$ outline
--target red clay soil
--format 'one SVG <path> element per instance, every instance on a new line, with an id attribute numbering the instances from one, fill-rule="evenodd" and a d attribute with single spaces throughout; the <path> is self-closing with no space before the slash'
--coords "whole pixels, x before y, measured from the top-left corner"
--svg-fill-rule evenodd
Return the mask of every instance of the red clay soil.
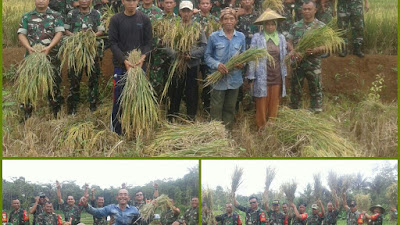
<path id="1" fill-rule="evenodd" d="M 324 59 L 322 65 L 322 75 L 324 92 L 333 95 L 343 94 L 347 96 L 353 96 L 359 93 L 367 93 L 370 87 L 372 82 L 376 80 L 376 74 L 384 74 L 384 84 L 385 86 L 381 94 L 383 100 L 387 102 L 397 102 L 398 79 L 397 70 L 397 56 L 387 55 L 366 55 L 363 59 L 352 55 L 350 55 L 344 58 L 334 56 Z M 7 70 L 11 64 L 15 64 L 21 61 L 25 52 L 24 48 L 5 48 L 3 51 L 3 71 Z M 113 73 L 113 69 L 110 50 L 106 50 L 102 65 L 102 69 L 104 77 L 108 80 Z M 63 78 L 63 83 L 67 85 L 68 81 L 64 69 Z"/>

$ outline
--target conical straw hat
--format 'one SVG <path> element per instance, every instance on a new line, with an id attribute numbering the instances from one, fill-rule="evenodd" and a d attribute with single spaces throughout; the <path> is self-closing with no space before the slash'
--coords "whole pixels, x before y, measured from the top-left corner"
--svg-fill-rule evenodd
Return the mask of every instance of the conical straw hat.
<path id="1" fill-rule="evenodd" d="M 282 20 L 286 19 L 286 18 L 282 16 L 273 10 L 272 10 L 268 8 L 254 23 L 256 25 L 263 25 L 264 22 L 271 20 Z"/>

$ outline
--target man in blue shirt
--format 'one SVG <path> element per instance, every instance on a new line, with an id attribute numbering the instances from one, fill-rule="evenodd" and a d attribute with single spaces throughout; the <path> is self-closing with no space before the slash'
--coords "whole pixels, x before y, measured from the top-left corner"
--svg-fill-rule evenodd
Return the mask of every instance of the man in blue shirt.
<path id="1" fill-rule="evenodd" d="M 113 216 L 116 225 L 121 225 L 140 224 L 140 215 L 139 211 L 136 207 L 127 205 L 130 199 L 128 191 L 125 189 L 121 189 L 118 193 L 117 198 L 118 204 L 114 204 L 108 205 L 102 208 L 95 208 L 88 204 L 87 200 L 84 196 L 81 200 L 81 202 L 86 208 L 87 212 L 92 215 L 99 218 L 104 217 Z"/>
<path id="2" fill-rule="evenodd" d="M 213 33 L 209 38 L 205 54 L 205 61 L 210 70 L 210 74 L 217 70 L 225 75 L 221 80 L 212 86 L 211 97 L 211 119 L 216 120 L 222 120 L 228 130 L 232 130 L 235 110 L 235 107 L 239 89 L 243 82 L 242 71 L 243 65 L 236 65 L 237 68 L 229 72 L 225 65 L 235 54 L 239 54 L 245 50 L 245 38 L 244 34 L 235 30 L 234 28 L 237 22 L 237 19 L 235 10 L 231 8 L 227 8 L 221 11 L 220 20 L 222 27 L 222 29 Z"/>

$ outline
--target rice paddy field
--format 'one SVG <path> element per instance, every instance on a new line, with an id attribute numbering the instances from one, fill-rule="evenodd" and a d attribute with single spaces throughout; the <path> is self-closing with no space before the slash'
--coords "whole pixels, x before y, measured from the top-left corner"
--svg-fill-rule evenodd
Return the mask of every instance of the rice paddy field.
<path id="1" fill-rule="evenodd" d="M 2 120 L 3 156 L 8 157 L 25 156 L 29 157 L 46 156 L 138 157 L 150 156 L 171 157 L 222 157 L 264 157 L 303 156 L 308 157 L 365 156 L 388 157 L 397 156 L 398 118 L 397 83 L 397 46 L 398 2 L 391 0 L 370 0 L 370 10 L 365 16 L 365 52 L 369 54 L 363 60 L 353 56 L 342 58 L 333 56 L 323 60 L 322 70 L 324 93 L 324 112 L 320 114 L 310 114 L 307 109 L 309 103 L 307 90 L 304 94 L 304 109 L 294 111 L 287 108 L 289 101 L 287 97 L 283 98 L 277 119 L 269 124 L 265 130 L 257 133 L 254 116 L 254 105 L 247 89 L 235 119 L 235 126 L 231 133 L 225 130 L 222 124 L 215 122 L 209 122 L 209 116 L 200 109 L 195 123 L 180 119 L 172 125 L 165 120 L 165 106 L 161 106 L 160 117 L 162 122 L 152 130 L 149 135 L 135 139 L 122 137 L 111 132 L 109 128 L 111 109 L 112 70 L 110 52 L 106 52 L 102 67 L 103 75 L 100 83 L 101 103 L 96 112 L 90 113 L 87 99 L 87 82 L 81 82 L 81 103 L 75 116 L 67 115 L 65 104 L 57 119 L 54 119 L 46 101 L 41 101 L 30 119 L 23 123 L 23 116 L 18 103 L 14 86 L 16 66 L 22 59 L 24 51 L 19 45 L 15 34 L 23 12 L 33 9 L 33 1 L 29 0 L 12 1 L 3 0 L 3 59 Z M 64 70 L 63 81 L 63 94 L 65 98 L 68 94 L 68 80 Z M 183 103 L 181 113 L 186 112 Z"/>

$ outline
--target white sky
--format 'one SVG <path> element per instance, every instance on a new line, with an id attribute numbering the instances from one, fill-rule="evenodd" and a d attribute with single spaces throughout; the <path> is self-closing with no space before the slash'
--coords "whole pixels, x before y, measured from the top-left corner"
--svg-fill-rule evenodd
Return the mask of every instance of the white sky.
<path id="1" fill-rule="evenodd" d="M 308 183 L 314 184 L 313 174 L 321 173 L 322 182 L 323 186 L 327 187 L 327 177 L 330 170 L 334 171 L 339 174 L 355 174 L 359 172 L 365 176 L 370 177 L 375 175 L 373 170 L 379 165 L 387 163 L 395 165 L 398 160 L 217 160 L 202 160 L 201 165 L 202 171 L 202 187 L 214 189 L 219 185 L 225 189 L 230 188 L 232 174 L 236 165 L 244 170 L 242 177 L 243 181 L 236 194 L 247 196 L 264 191 L 265 183 L 266 167 L 271 166 L 276 168 L 276 174 L 275 178 L 272 182 L 270 189 L 275 191 L 279 191 L 280 185 L 284 182 L 290 181 L 294 179 L 298 184 L 297 193 L 302 192 Z"/>
<path id="2" fill-rule="evenodd" d="M 158 179 L 171 178 L 174 180 L 182 177 L 189 172 L 188 168 L 192 168 L 198 165 L 198 160 L 2 160 L 2 167 L 3 179 L 11 181 L 10 177 L 18 177 L 23 176 L 28 181 L 35 183 L 55 183 L 56 179 L 60 181 L 75 180 L 78 185 L 83 185 L 87 182 L 89 185 L 94 184 L 100 186 L 102 189 L 112 187 L 120 187 L 123 182 L 127 183 L 127 185 L 140 186 Z"/>

